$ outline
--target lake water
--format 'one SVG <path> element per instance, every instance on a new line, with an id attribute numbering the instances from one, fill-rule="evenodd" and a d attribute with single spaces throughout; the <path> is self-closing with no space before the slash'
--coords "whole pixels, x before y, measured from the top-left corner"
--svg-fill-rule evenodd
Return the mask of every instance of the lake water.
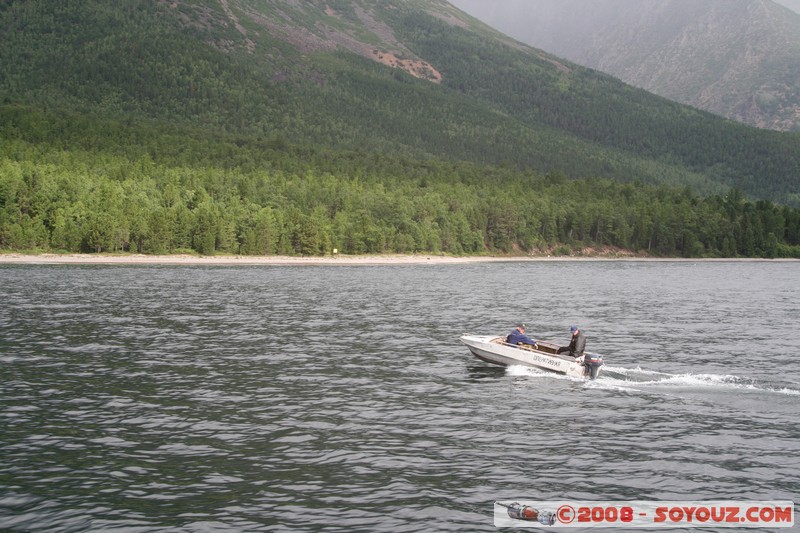
<path id="1" fill-rule="evenodd" d="M 493 531 L 493 502 L 515 500 L 800 500 L 800 262 L 538 262 L 458 265 L 193 267 L 181 266 L 0 266 L 0 530 L 16 531 Z M 570 324 L 582 326 L 589 350 L 606 355 L 606 373 L 591 383 L 517 367 L 492 367 L 473 358 L 457 338 L 463 333 L 506 333 L 522 319 L 533 337 L 568 342 Z"/>

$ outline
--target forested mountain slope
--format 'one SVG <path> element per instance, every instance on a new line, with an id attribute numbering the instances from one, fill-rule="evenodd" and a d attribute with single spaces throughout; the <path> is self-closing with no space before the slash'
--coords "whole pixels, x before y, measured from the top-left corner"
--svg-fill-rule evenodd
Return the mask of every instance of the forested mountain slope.
<path id="1" fill-rule="evenodd" d="M 0 14 L 0 248 L 47 247 L 70 250 L 172 251 L 191 248 L 204 253 L 324 253 L 334 246 L 346 252 L 427 251 L 470 253 L 610 245 L 669 255 L 794 255 L 797 210 L 747 200 L 737 192 L 703 199 L 699 194 L 725 194 L 732 185 L 751 197 L 800 206 L 800 136 L 752 129 L 669 101 L 508 39 L 442 1 L 127 0 L 111 3 L 93 0 L 62 2 L 2 0 Z"/>
<path id="2" fill-rule="evenodd" d="M 579 63 L 608 73 L 653 93 L 758 127 L 786 131 L 800 131 L 800 14 L 769 0 L 501 0 L 490 3 L 475 0 L 453 0 L 459 5 L 501 30 L 523 41 Z"/>
<path id="3" fill-rule="evenodd" d="M 135 0 L 113 3 L 90 0 L 56 3 L 35 0 L 3 3 L 0 19 L 4 32 L 0 61 L 4 74 L 0 87 L 6 101 L 69 108 L 113 118 L 140 116 L 225 131 L 349 149 L 355 148 L 533 168 L 543 171 L 560 170 L 572 176 L 596 176 L 693 185 L 707 191 L 733 185 L 754 196 L 792 202 L 800 189 L 800 137 L 758 132 L 673 104 L 594 72 L 561 62 L 539 51 L 517 45 L 480 26 L 443 1 L 306 1 L 205 0 L 198 2 Z M 380 62 L 399 64 L 401 68 L 388 68 Z"/>

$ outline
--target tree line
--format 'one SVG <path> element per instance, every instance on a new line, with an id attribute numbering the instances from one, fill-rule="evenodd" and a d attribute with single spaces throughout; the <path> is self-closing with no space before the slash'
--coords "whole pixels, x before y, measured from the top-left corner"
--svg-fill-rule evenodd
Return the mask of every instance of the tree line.
<path id="1" fill-rule="evenodd" d="M 735 188 L 723 195 L 699 196 L 689 189 L 638 183 L 622 183 L 602 178 L 573 180 L 560 173 L 539 174 L 532 171 L 371 154 L 296 147 L 278 142 L 248 147 L 219 143 L 215 163 L 183 163 L 187 156 L 178 152 L 155 158 L 143 148 L 127 154 L 112 151 L 68 150 L 6 138 L 0 145 L 0 250 L 48 250 L 91 253 L 112 252 L 271 255 L 326 255 L 335 249 L 344 254 L 408 253 L 487 254 L 574 254 L 585 248 L 617 247 L 655 256 L 713 257 L 800 257 L 800 210 L 763 201 L 749 201 Z"/>

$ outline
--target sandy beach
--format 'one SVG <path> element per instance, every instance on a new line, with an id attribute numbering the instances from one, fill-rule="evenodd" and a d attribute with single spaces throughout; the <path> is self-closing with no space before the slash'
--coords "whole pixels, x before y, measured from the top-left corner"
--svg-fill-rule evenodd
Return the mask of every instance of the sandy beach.
<path id="1" fill-rule="evenodd" d="M 29 254 L 7 253 L 0 255 L 0 264 L 77 264 L 120 265 L 153 264 L 176 265 L 409 265 L 432 264 L 456 264 L 502 262 L 579 261 L 676 261 L 689 262 L 712 261 L 764 261 L 768 262 L 789 261 L 800 261 L 796 259 L 744 259 L 654 258 L 631 256 L 465 256 L 461 257 L 429 254 L 409 255 L 350 255 L 298 257 L 294 256 L 237 256 L 229 255 L 207 256 L 182 255 L 106 254 Z"/>
<path id="2" fill-rule="evenodd" d="M 192 265 L 351 265 L 458 264 L 482 262 L 547 260 L 564 258 L 530 257 L 500 257 L 482 256 L 460 257 L 437 255 L 378 255 L 296 256 L 243 256 L 221 255 L 216 256 L 166 255 L 122 254 L 118 255 L 102 254 L 23 254 L 9 253 L 0 255 L 0 264 L 143 264 Z"/>

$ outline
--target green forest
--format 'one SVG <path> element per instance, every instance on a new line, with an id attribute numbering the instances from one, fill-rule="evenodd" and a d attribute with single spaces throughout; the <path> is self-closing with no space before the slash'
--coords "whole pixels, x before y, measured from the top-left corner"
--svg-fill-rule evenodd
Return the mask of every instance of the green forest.
<path id="1" fill-rule="evenodd" d="M 299 255 L 400 253 L 576 255 L 610 247 L 653 256 L 718 257 L 800 257 L 800 135 L 757 130 L 661 99 L 610 77 L 509 42 L 488 28 L 450 22 L 460 16 L 444 2 L 355 0 L 301 5 L 273 0 L 231 2 L 229 14 L 215 1 L 128 0 L 111 4 L 97 0 L 0 2 L 0 228 L 0 250 L 112 253 L 286 254 Z M 431 62 L 444 76 L 441 84 L 421 80 L 330 43 L 355 42 L 374 50 L 402 49 L 401 56 Z"/>
<path id="2" fill-rule="evenodd" d="M 327 255 L 335 249 L 344 254 L 402 253 L 580 255 L 587 248 L 615 247 L 651 256 L 713 257 L 800 257 L 800 210 L 766 201 L 749 201 L 735 188 L 724 195 L 700 196 L 685 188 L 638 183 L 622 183 L 605 178 L 569 179 L 562 173 L 542 174 L 508 168 L 388 156 L 362 151 L 339 151 L 292 145 L 282 141 L 246 141 L 236 137 L 212 139 L 187 132 L 166 131 L 155 137 L 151 125 L 96 125 L 98 139 L 90 139 L 91 124 L 81 119 L 58 121 L 39 114 L 38 142 L 31 142 L 9 125 L 37 115 L 30 110 L 5 105 L 0 111 L 6 126 L 0 146 L 0 249 L 100 253 L 132 252 L 152 254 L 177 253 L 264 255 Z M 80 142 L 70 149 L 58 145 L 73 137 L 69 128 L 81 130 Z M 125 143 L 132 137 L 148 138 L 147 142 Z M 29 123 L 25 132 L 37 130 Z"/>

